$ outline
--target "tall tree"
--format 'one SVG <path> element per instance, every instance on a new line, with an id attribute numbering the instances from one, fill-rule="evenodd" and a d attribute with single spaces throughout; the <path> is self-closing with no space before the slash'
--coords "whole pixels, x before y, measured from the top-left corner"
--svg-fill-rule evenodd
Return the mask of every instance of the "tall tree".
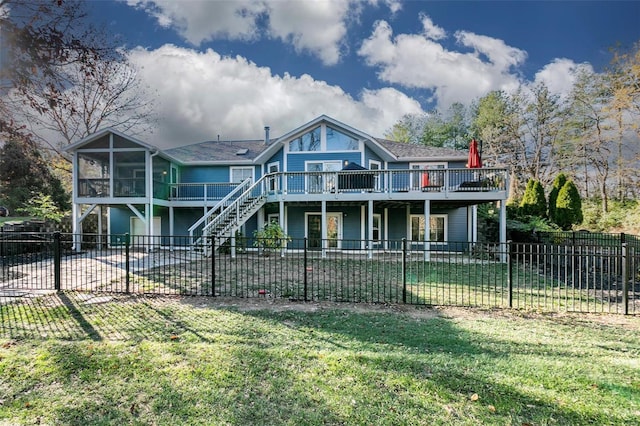
<path id="1" fill-rule="evenodd" d="M 615 169 L 618 199 L 622 201 L 628 196 L 633 197 L 638 196 L 635 183 L 640 179 L 640 174 L 637 165 L 640 160 L 640 102 L 640 41 L 629 51 L 619 48 L 613 49 L 613 59 L 606 75 L 607 81 L 611 89 L 611 96 L 605 109 L 610 112 L 614 123 L 616 144 L 616 156 Z"/>
<path id="2" fill-rule="evenodd" d="M 41 142 L 56 153 L 60 153 L 60 148 L 95 131 L 101 126 L 112 126 L 128 132 L 145 122 L 150 116 L 150 107 L 141 96 L 135 70 L 128 65 L 126 56 L 119 50 L 117 41 L 104 30 L 92 26 L 87 22 L 86 3 L 78 0 L 23 2 L 8 0 L 0 0 L 1 49 L 6 53 L 0 68 L 0 79 L 3 83 L 0 105 L 5 126 L 26 128 Z"/>
<path id="3" fill-rule="evenodd" d="M 513 129 L 517 128 L 518 116 L 517 108 L 512 106 L 509 95 L 502 91 L 493 91 L 478 100 L 474 106 L 474 116 L 471 127 L 472 131 L 483 145 L 483 163 L 489 161 L 498 167 L 507 167 L 510 171 L 510 184 L 509 193 L 512 200 L 518 200 L 524 191 L 519 184 L 521 175 L 520 168 L 520 162 L 514 142 Z"/>
<path id="4" fill-rule="evenodd" d="M 424 127 L 424 123 L 427 118 L 427 114 L 406 114 L 394 124 L 391 129 L 387 130 L 384 135 L 388 139 L 399 142 L 418 144 L 420 140 Z"/>
<path id="5" fill-rule="evenodd" d="M 69 209 L 69 198 L 64 190 L 60 181 L 51 173 L 47 161 L 43 158 L 37 145 L 34 141 L 27 137 L 16 136 L 6 141 L 0 149 L 0 186 L 1 202 L 14 212 L 26 206 L 31 199 L 39 194 L 48 194 L 55 205 L 62 210 Z"/>
<path id="6" fill-rule="evenodd" d="M 529 88 L 522 86 L 514 93 L 492 92 L 479 100 L 475 109 L 473 128 L 483 141 L 486 148 L 486 154 L 498 165 L 507 167 L 512 171 L 512 185 L 532 179 L 540 180 L 543 185 L 549 184 L 554 170 L 555 146 L 561 134 L 565 117 L 565 109 L 559 97 L 551 93 L 546 85 L 541 83 Z M 519 187 L 512 187 L 514 193 L 522 191 Z"/>
<path id="7" fill-rule="evenodd" d="M 580 155 L 584 170 L 585 193 L 588 197 L 588 184 L 592 179 L 595 183 L 601 200 L 602 211 L 607 213 L 609 194 L 608 182 L 612 163 L 612 140 L 614 140 L 612 133 L 611 118 L 606 106 L 610 100 L 611 92 L 604 75 L 596 73 L 587 68 L 583 68 L 578 71 L 577 77 L 569 97 L 571 121 L 570 129 L 573 137 L 568 139 L 569 143 L 568 156 L 565 161 L 566 166 L 579 163 L 575 161 L 576 155 Z"/>

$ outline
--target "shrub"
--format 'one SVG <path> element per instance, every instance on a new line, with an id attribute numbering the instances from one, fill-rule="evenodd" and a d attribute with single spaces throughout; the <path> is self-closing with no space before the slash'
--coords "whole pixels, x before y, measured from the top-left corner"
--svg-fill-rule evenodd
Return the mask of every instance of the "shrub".
<path id="1" fill-rule="evenodd" d="M 568 179 L 564 173 L 559 173 L 556 177 L 553 182 L 552 188 L 549 194 L 548 201 L 548 216 L 550 220 L 556 223 L 555 212 L 556 208 L 556 204 L 559 192 L 563 186 L 564 186 Z"/>
<path id="2" fill-rule="evenodd" d="M 51 196 L 39 193 L 29 200 L 26 206 L 23 208 L 18 209 L 18 211 L 32 217 L 49 221 L 60 223 L 64 215 L 64 214 L 54 202 Z"/>
<path id="3" fill-rule="evenodd" d="M 520 206 L 522 214 L 527 215 L 541 217 L 546 217 L 547 207 L 544 190 L 539 180 L 530 179 L 527 184 Z"/>
<path id="4" fill-rule="evenodd" d="M 266 224 L 263 229 L 254 231 L 254 246 L 264 250 L 264 254 L 266 255 L 275 250 L 284 248 L 291 239 L 277 222 L 271 222 Z"/>
<path id="5" fill-rule="evenodd" d="M 555 211 L 555 223 L 564 230 L 568 230 L 571 229 L 572 225 L 582 223 L 583 219 L 581 198 L 575 185 L 571 180 L 568 180 L 559 191 Z"/>

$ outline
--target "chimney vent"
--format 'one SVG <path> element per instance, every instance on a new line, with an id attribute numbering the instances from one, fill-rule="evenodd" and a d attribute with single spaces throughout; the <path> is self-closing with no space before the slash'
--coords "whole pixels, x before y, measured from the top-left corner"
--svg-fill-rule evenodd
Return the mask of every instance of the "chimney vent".
<path id="1" fill-rule="evenodd" d="M 265 145 L 268 145 L 270 142 L 270 138 L 269 131 L 270 133 L 270 128 L 269 126 L 265 126 L 264 128 L 265 132 L 265 137 L 264 142 L 265 140 Z"/>

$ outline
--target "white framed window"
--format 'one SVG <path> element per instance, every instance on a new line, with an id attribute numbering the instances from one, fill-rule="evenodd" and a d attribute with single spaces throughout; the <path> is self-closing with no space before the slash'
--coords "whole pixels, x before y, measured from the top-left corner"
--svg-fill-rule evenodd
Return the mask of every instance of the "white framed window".
<path id="1" fill-rule="evenodd" d="M 374 213 L 373 216 L 373 241 L 376 242 L 380 242 L 382 238 L 381 229 L 383 228 L 381 227 L 382 221 L 382 216 L 383 215 Z"/>
<path id="2" fill-rule="evenodd" d="M 317 193 L 328 192 L 336 188 L 335 174 L 320 173 L 322 172 L 339 171 L 342 169 L 342 165 L 341 161 L 307 161 L 305 164 L 305 171 L 310 173 L 307 177 L 307 192 L 312 193 Z"/>
<path id="3" fill-rule="evenodd" d="M 269 191 L 274 192 L 279 190 L 279 179 L 276 175 L 275 177 L 269 177 L 267 187 Z M 280 162 L 276 161 L 268 164 L 267 167 L 267 174 L 278 173 L 280 170 Z"/>
<path id="4" fill-rule="evenodd" d="M 289 153 L 320 152 L 332 152 L 355 151 L 361 149 L 362 142 L 360 138 L 355 134 L 334 128 L 325 124 L 322 124 L 289 141 L 287 147 Z"/>
<path id="5" fill-rule="evenodd" d="M 279 224 L 279 213 L 271 213 L 267 215 L 267 224 L 271 223 L 275 223 Z"/>
<path id="6" fill-rule="evenodd" d="M 430 233 L 428 241 L 444 243 L 448 241 L 448 215 L 444 214 L 435 214 L 429 216 Z M 411 240 L 414 242 L 425 241 L 425 220 L 424 215 L 410 215 L 411 225 Z"/>
<path id="7" fill-rule="evenodd" d="M 230 182 L 234 183 L 238 183 L 242 182 L 248 178 L 254 179 L 254 168 L 250 166 L 248 167 L 230 167 Z"/>
<path id="8" fill-rule="evenodd" d="M 321 127 L 319 126 L 312 130 L 294 139 L 289 142 L 289 152 L 300 152 L 321 151 Z"/>
<path id="9" fill-rule="evenodd" d="M 381 170 L 382 168 L 382 164 L 380 161 L 374 160 L 369 160 L 369 169 L 372 170 Z M 380 174 L 375 174 L 374 177 L 374 190 L 376 191 L 380 191 L 382 187 L 381 181 L 382 182 Z"/>
<path id="10" fill-rule="evenodd" d="M 440 186 L 444 185 L 444 170 L 449 165 L 445 162 L 420 162 L 418 163 L 410 163 L 409 168 L 417 172 L 411 172 L 410 177 L 410 187 L 415 190 L 419 190 L 431 186 Z"/>

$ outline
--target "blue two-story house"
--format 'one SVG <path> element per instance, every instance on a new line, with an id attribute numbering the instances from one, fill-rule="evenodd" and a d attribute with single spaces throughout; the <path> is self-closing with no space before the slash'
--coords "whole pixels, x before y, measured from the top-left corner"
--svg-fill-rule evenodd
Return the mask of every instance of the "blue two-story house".
<path id="1" fill-rule="evenodd" d="M 277 221 L 292 239 L 308 238 L 308 247 L 329 250 L 364 250 L 377 247 L 388 248 L 389 241 L 406 238 L 414 245 L 446 246 L 451 242 L 474 242 L 477 230 L 475 205 L 499 201 L 501 243 L 506 239 L 507 170 L 490 168 L 467 169 L 468 152 L 395 142 L 376 138 L 327 116 L 323 115 L 277 138 L 271 138 L 267 127 L 264 136 L 254 140 L 228 141 L 215 140 L 163 150 L 112 129 L 104 129 L 66 148 L 73 156 L 73 234 L 81 234 L 83 221 L 98 210 L 106 210 L 106 232 L 111 235 L 128 233 L 149 236 L 158 247 L 185 248 L 202 243 L 204 237 L 234 238 L 238 232 L 249 237 L 269 221 Z"/>

